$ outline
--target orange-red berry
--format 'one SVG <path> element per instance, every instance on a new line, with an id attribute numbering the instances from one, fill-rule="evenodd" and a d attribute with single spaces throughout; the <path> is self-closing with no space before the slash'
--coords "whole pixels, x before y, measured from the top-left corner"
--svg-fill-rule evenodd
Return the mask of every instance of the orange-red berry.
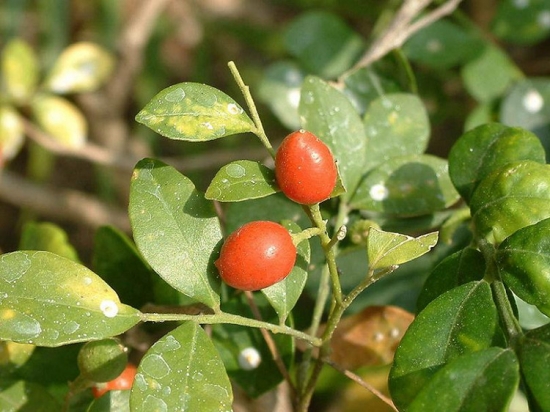
<path id="1" fill-rule="evenodd" d="M 129 390 L 132 386 L 137 372 L 137 368 L 132 364 L 128 364 L 121 374 L 116 378 L 112 380 L 105 383 L 100 383 L 92 387 L 92 392 L 94 397 L 97 398 L 101 396 L 107 392 L 113 390 Z"/>

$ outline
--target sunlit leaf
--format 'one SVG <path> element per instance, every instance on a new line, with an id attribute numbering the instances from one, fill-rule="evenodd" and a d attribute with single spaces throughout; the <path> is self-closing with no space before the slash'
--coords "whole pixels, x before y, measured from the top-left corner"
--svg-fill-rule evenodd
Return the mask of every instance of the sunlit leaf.
<path id="1" fill-rule="evenodd" d="M 454 185 L 465 200 L 469 202 L 475 189 L 481 180 L 492 172 L 513 161 L 526 160 L 532 160 L 543 164 L 546 163 L 544 150 L 537 136 L 530 132 L 516 127 L 512 128 L 496 123 L 490 123 L 475 128 L 462 135 L 453 146 L 449 154 L 449 174 Z"/>
<path id="2" fill-rule="evenodd" d="M 107 50 L 96 44 L 88 42 L 81 42 L 72 44 L 61 53 L 51 69 L 45 82 L 45 87 L 51 91 L 57 93 L 76 93 L 92 91 L 98 88 L 108 79 L 114 68 L 114 58 Z"/>
<path id="3" fill-rule="evenodd" d="M 338 163 L 340 175 L 347 192 L 343 197 L 347 200 L 356 188 L 363 173 L 369 167 L 366 165 L 367 139 L 361 119 L 348 98 L 339 91 L 320 78 L 310 76 L 305 79 L 300 102 L 299 111 L 303 128 L 313 133 L 329 146 Z"/>
<path id="4" fill-rule="evenodd" d="M 382 231 L 375 228 L 370 228 L 367 243 L 367 250 L 370 269 L 380 269 L 408 262 L 428 252 L 437 243 L 438 237 L 437 232 L 430 233 L 415 238 L 407 235 Z"/>
<path id="5" fill-rule="evenodd" d="M 170 285 L 184 294 L 211 307 L 219 307 L 219 296 L 215 290 L 219 287 L 216 270 L 213 264 L 214 251 L 222 238 L 220 225 L 211 202 L 205 200 L 202 194 L 198 192 L 192 182 L 172 167 L 154 159 L 144 159 L 136 165 L 131 183 L 129 212 L 135 241 L 140 252 L 155 271 Z"/>
<path id="6" fill-rule="evenodd" d="M 35 92 L 39 76 L 39 64 L 35 54 L 31 47 L 24 41 L 20 39 L 12 39 L 5 47 L 2 53 L 2 64 L 1 68 L 2 72 L 3 84 L 9 97 L 17 104 L 27 103 Z"/>
<path id="7" fill-rule="evenodd" d="M 365 131 L 369 142 L 368 158 L 375 164 L 386 162 L 392 157 L 407 155 L 421 154 L 426 150 L 430 133 L 430 128 L 428 115 L 423 103 L 415 94 L 395 93 L 384 95 L 371 102 L 364 116 Z"/>
<path id="8" fill-rule="evenodd" d="M 499 271 L 504 282 L 519 298 L 528 303 L 534 305 L 546 315 L 550 317 L 550 277 L 546 274 L 550 264 L 550 219 L 545 219 L 533 225 L 528 226 L 515 232 L 500 244 L 496 254 Z"/>
<path id="9" fill-rule="evenodd" d="M 171 139 L 193 141 L 207 141 L 234 134 L 249 132 L 255 129 L 254 124 L 239 104 L 226 94 L 215 88 L 207 85 L 196 83 L 180 83 L 171 86 L 158 93 L 136 116 L 136 120 L 162 135 Z"/>
<path id="10" fill-rule="evenodd" d="M 58 143 L 69 148 L 76 149 L 80 148 L 85 144 L 87 136 L 87 123 L 85 118 L 79 109 L 69 101 L 62 97 L 52 95 L 42 94 L 32 101 L 32 109 L 34 117 L 43 130 L 51 136 Z"/>
<path id="11" fill-rule="evenodd" d="M 217 200 L 223 202 L 232 202 L 260 198 L 270 195 L 278 191 L 275 181 L 275 175 L 273 171 L 261 163 L 247 160 L 238 160 L 230 163 L 222 167 L 215 176 L 207 189 L 205 195 L 206 199 Z"/>
<path id="12" fill-rule="evenodd" d="M 451 361 L 435 374 L 431 380 L 424 386 L 412 403 L 408 406 L 407 411 L 412 412 L 437 412 L 441 411 L 456 412 L 501 411 L 507 410 L 513 396 L 517 389 L 519 381 L 519 364 L 513 350 L 493 347 L 476 352 L 466 354 Z"/>
<path id="13" fill-rule="evenodd" d="M 18 381 L 10 381 L 0 382 L 0 410 L 7 412 L 26 411 L 53 412 L 57 412 L 61 410 L 61 406 L 55 398 L 42 386 L 35 383 L 20 380 Z"/>
<path id="14" fill-rule="evenodd" d="M 310 11 L 296 18 L 287 28 L 284 34 L 285 47 L 310 72 L 325 78 L 335 77 L 350 68 L 363 50 L 364 46 L 363 39 L 347 26 L 343 20 L 332 14 L 322 11 Z"/>
<path id="15" fill-rule="evenodd" d="M 267 288 L 262 289 L 262 292 L 278 314 L 280 323 L 284 324 L 285 320 L 287 319 L 302 293 L 307 279 L 308 267 L 310 260 L 310 245 L 308 241 L 304 241 L 297 245 L 297 257 L 295 265 L 290 274 L 283 280 Z M 296 233 L 301 230 L 299 226 L 291 222 L 287 221 L 283 223 L 291 233 Z"/>
<path id="16" fill-rule="evenodd" d="M 201 326 L 193 322 L 186 322 L 160 339 L 149 349 L 140 362 L 134 384 L 131 391 L 130 402 L 132 412 L 171 411 L 179 410 L 186 411 L 214 411 L 227 412 L 231 411 L 232 399 L 232 389 L 223 364 L 211 340 Z"/>
<path id="17" fill-rule="evenodd" d="M 510 163 L 490 174 L 480 182 L 473 194 L 470 203 L 475 232 L 478 237 L 483 238 L 494 244 L 498 244 L 517 230 L 536 223 L 539 221 L 550 217 L 550 210 L 548 206 L 550 199 L 550 165 L 541 164 L 530 160 Z"/>
<path id="18" fill-rule="evenodd" d="M 18 343 L 10 341 L 0 341 L 0 378 L 7 377 L 17 369 L 26 363 L 33 353 L 36 347 L 31 344 Z"/>
<path id="19" fill-rule="evenodd" d="M 11 340 L 24 343 L 31 343 L 41 346 L 56 346 L 65 344 L 114 336 L 124 332 L 140 321 L 140 313 L 135 309 L 120 303 L 118 296 L 104 281 L 86 267 L 67 259 L 48 252 L 36 251 L 19 251 L 0 256 L 0 339 Z"/>
<path id="20" fill-rule="evenodd" d="M 474 281 L 448 291 L 431 302 L 417 316 L 406 332 L 396 352 L 390 375 L 389 385 L 393 401 L 399 409 L 406 409 L 420 391 L 445 364 L 463 355 L 491 347 L 501 335 L 496 307 L 493 301 L 490 285 L 483 281 Z"/>
<path id="21" fill-rule="evenodd" d="M 428 214 L 446 208 L 457 201 L 459 197 L 448 175 L 448 166 L 446 160 L 430 155 L 409 155 L 392 158 L 376 167 L 362 180 L 356 192 L 351 199 L 351 204 L 354 208 L 386 213 L 390 215 L 407 217 Z"/>
<path id="22" fill-rule="evenodd" d="M 13 107 L 6 105 L 0 105 L 0 165 L 4 161 L 13 159 L 19 152 L 24 142 L 24 129 L 23 120 L 17 111 Z"/>
<path id="23" fill-rule="evenodd" d="M 77 262 L 79 261 L 78 255 L 76 250 L 69 241 L 67 234 L 61 227 L 49 222 L 27 222 L 22 229 L 21 238 L 19 245 L 19 249 L 24 250 L 38 250 L 51 252 Z"/>

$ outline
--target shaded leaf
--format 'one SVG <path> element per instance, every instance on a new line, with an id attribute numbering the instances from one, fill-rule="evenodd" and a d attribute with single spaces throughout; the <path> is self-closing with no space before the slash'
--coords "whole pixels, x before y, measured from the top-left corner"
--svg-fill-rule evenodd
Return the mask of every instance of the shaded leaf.
<path id="1" fill-rule="evenodd" d="M 279 317 L 279 323 L 284 324 L 302 293 L 307 279 L 308 271 L 308 267 L 310 260 L 310 246 L 309 241 L 304 241 L 297 245 L 297 256 L 295 265 L 290 274 L 283 280 L 267 288 L 261 290 L 265 296 L 277 313 Z M 283 222 L 283 224 L 291 233 L 298 233 L 301 229 L 298 225 L 289 221 Z"/>
<path id="2" fill-rule="evenodd" d="M 239 160 L 230 163 L 222 167 L 216 174 L 206 191 L 205 196 L 206 199 L 215 200 L 223 202 L 233 202 L 259 198 L 267 196 L 277 192 L 279 190 L 276 185 L 274 171 L 258 162 L 246 160 Z"/>
<path id="3" fill-rule="evenodd" d="M 19 113 L 11 106 L 7 105 L 0 105 L 0 167 L 4 161 L 13 159 L 19 152 L 24 142 L 24 127 L 23 120 Z"/>
<path id="4" fill-rule="evenodd" d="M 17 369 L 26 363 L 33 353 L 35 346 L 31 344 L 26 344 L 9 341 L 0 341 L 0 378 L 8 377 L 11 374 Z"/>
<path id="5" fill-rule="evenodd" d="M 223 364 L 211 340 L 204 330 L 197 324 L 193 322 L 184 322 L 177 328 L 160 339 L 149 349 L 140 362 L 130 397 L 130 403 L 132 412 L 169 411 L 179 410 L 190 411 L 230 411 L 233 397 L 230 383 Z"/>
<path id="6" fill-rule="evenodd" d="M 224 93 L 217 89 L 207 85 L 196 83 L 181 83 L 170 86 L 158 93 L 136 116 L 136 121 L 145 125 L 160 134 L 171 139 L 193 141 L 207 141 L 234 134 L 249 132 L 255 130 L 254 124 L 238 103 Z"/>
<path id="7" fill-rule="evenodd" d="M 140 312 L 128 306 L 121 304 L 117 295 L 102 279 L 85 267 L 70 260 L 48 252 L 19 251 L 0 256 L 0 335 L 0 339 L 11 340 L 24 343 L 31 343 L 41 346 L 57 346 L 69 343 L 110 337 L 123 333 L 140 321 Z"/>
<path id="8" fill-rule="evenodd" d="M 444 365 L 462 355 L 489 348 L 500 334 L 498 315 L 489 284 L 483 281 L 474 281 L 450 290 L 429 303 L 423 311 L 419 313 L 405 334 L 396 352 L 390 375 L 389 386 L 393 401 L 399 409 L 406 409 L 420 391 Z"/>
<path id="9" fill-rule="evenodd" d="M 301 87 L 306 74 L 295 63 L 288 61 L 280 61 L 272 64 L 265 69 L 264 75 L 260 83 L 258 93 L 262 101 L 270 107 L 272 111 L 287 129 L 295 130 L 300 128 L 300 121 L 298 113 L 301 91 Z"/>
<path id="10" fill-rule="evenodd" d="M 451 361 L 435 374 L 431 380 L 424 386 L 418 395 L 406 410 L 412 412 L 434 412 L 439 411 L 460 412 L 497 411 L 506 411 L 517 388 L 519 381 L 519 366 L 517 358 L 512 350 L 493 347 L 476 352 L 463 355 Z"/>
<path id="11" fill-rule="evenodd" d="M 476 237 L 484 238 L 494 244 L 498 244 L 514 232 L 524 227 L 534 224 L 543 219 L 550 217 L 550 209 L 548 205 L 550 198 L 550 165 L 541 164 L 533 161 L 526 160 L 518 162 L 509 163 L 489 175 L 481 181 L 474 192 L 470 203 Z"/>
<path id="12" fill-rule="evenodd" d="M 548 3 L 545 1 L 530 1 L 506 0 L 498 3 L 498 8 L 496 13 L 492 22 L 492 32 L 500 38 L 508 42 L 519 44 L 533 44 L 540 41 L 545 38 L 550 34 L 550 25 L 548 11 Z"/>
<path id="13" fill-rule="evenodd" d="M 447 162 L 443 159 L 429 155 L 409 155 L 392 158 L 371 170 L 361 182 L 356 192 L 351 199 L 352 208 L 374 211 L 404 217 L 417 216 L 431 213 L 446 208 L 457 201 L 459 197 L 449 177 Z"/>
<path id="14" fill-rule="evenodd" d="M 74 261 L 78 262 L 79 260 L 77 252 L 70 242 L 66 233 L 62 228 L 52 223 L 46 222 L 27 222 L 22 229 L 21 239 L 19 245 L 19 250 L 38 250 L 51 252 Z"/>
<path id="15" fill-rule="evenodd" d="M 291 22 L 284 34 L 284 40 L 287 50 L 310 72 L 325 78 L 333 78 L 350 68 L 364 49 L 364 44 L 362 38 L 347 26 L 338 16 L 322 11 L 310 11 L 303 14 Z"/>
<path id="16" fill-rule="evenodd" d="M 415 94 L 395 93 L 384 95 L 371 102 L 363 118 L 366 133 L 369 143 L 369 157 L 374 164 L 386 162 L 393 157 L 407 155 L 421 154 L 426 150 L 430 133 L 430 127 L 427 112 L 422 102 Z"/>
<path id="17" fill-rule="evenodd" d="M 36 56 L 33 50 L 25 41 L 16 38 L 7 43 L 2 53 L 2 64 L 1 68 L 2 72 L 3 84 L 8 95 L 15 103 L 20 104 L 27 103 L 35 92 L 37 86 L 39 75 L 39 64 Z"/>
<path id="18" fill-rule="evenodd" d="M 480 181 L 493 172 L 513 161 L 530 160 L 545 164 L 545 152 L 537 136 L 530 132 L 516 127 L 509 127 L 496 123 L 490 123 L 478 127 L 462 135 L 453 146 L 449 154 L 449 174 L 454 185 L 465 200 L 469 203 L 473 193 Z"/>
<path id="19" fill-rule="evenodd" d="M 130 390 L 111 390 L 99 398 L 94 400 L 90 405 L 86 412 L 130 412 L 130 406 L 129 402 L 130 396 Z"/>
<path id="20" fill-rule="evenodd" d="M 370 228 L 367 242 L 367 249 L 369 265 L 370 269 L 380 269 L 408 262 L 428 252 L 437 242 L 438 236 L 437 231 L 424 235 L 415 238 L 407 235 L 382 231 L 375 228 Z"/>
<path id="21" fill-rule="evenodd" d="M 46 94 L 42 94 L 32 101 L 32 113 L 40 127 L 54 139 L 58 143 L 66 147 L 74 149 L 81 148 L 85 144 L 87 136 L 87 122 L 80 110 L 66 99 L 61 97 Z"/>
<path id="22" fill-rule="evenodd" d="M 339 170 L 343 184 L 347 191 L 343 199 L 348 199 L 355 189 L 364 171 L 369 167 L 365 164 L 367 149 L 367 140 L 362 122 L 348 98 L 339 91 L 320 78 L 308 76 L 302 88 L 302 96 L 300 102 L 299 111 L 303 128 L 314 134 L 329 146 L 338 164 Z"/>
<path id="23" fill-rule="evenodd" d="M 8 381 L 0 383 L 0 410 L 7 412 L 25 411 L 40 412 L 57 412 L 61 410 L 61 406 L 53 396 L 49 394 L 47 390 L 40 385 L 33 383 L 20 380 L 13 382 Z"/>
<path id="24" fill-rule="evenodd" d="M 62 51 L 50 71 L 45 82 L 45 87 L 55 93 L 77 93 L 93 91 L 104 84 L 113 71 L 115 63 L 114 58 L 107 50 L 96 44 L 89 42 L 79 42 L 71 45 Z"/>
<path id="25" fill-rule="evenodd" d="M 198 192 L 192 182 L 172 167 L 154 159 L 144 159 L 136 165 L 131 183 L 129 213 L 135 241 L 140 252 L 155 271 L 170 285 L 184 294 L 213 308 L 219 306 L 219 296 L 215 290 L 219 287 L 216 270 L 213 264 L 213 254 L 222 237 L 220 226 L 211 202 L 205 200 L 202 194 Z"/>
<path id="26" fill-rule="evenodd" d="M 528 226 L 515 232 L 500 244 L 496 256 L 500 275 L 507 286 L 520 298 L 524 301 L 535 306 L 549 317 L 550 315 L 550 278 L 545 274 L 550 266 L 550 219 L 545 219 L 533 225 Z"/>

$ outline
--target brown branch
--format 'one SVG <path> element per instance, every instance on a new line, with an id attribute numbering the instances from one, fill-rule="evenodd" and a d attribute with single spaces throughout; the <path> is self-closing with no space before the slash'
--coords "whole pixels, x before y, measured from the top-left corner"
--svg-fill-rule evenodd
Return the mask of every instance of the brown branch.
<path id="1" fill-rule="evenodd" d="M 0 197 L 8 203 L 33 210 L 42 215 L 61 220 L 85 224 L 95 228 L 105 225 L 112 225 L 128 232 L 130 228 L 129 219 L 125 210 L 107 205 L 92 196 L 75 190 L 59 189 L 38 185 L 8 170 L 2 170 L 0 174 Z"/>
<path id="2" fill-rule="evenodd" d="M 359 69 L 367 66 L 380 59 L 393 50 L 402 46 L 408 38 L 421 29 L 441 18 L 452 13 L 458 6 L 462 0 L 450 0 L 440 6 L 425 16 L 415 21 L 418 16 L 433 0 L 405 0 L 402 6 L 396 13 L 393 19 L 389 25 L 373 43 L 364 55 L 346 75 Z"/>

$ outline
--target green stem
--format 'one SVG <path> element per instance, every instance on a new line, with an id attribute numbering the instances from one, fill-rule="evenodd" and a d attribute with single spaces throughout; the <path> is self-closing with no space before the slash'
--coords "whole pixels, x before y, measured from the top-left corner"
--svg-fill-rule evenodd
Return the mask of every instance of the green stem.
<path id="1" fill-rule="evenodd" d="M 255 126 L 254 134 L 257 136 L 273 158 L 275 157 L 275 152 L 266 134 L 261 121 L 254 101 L 250 92 L 249 86 L 245 84 L 234 62 L 230 60 L 228 66 L 244 98 Z"/>
<path id="2" fill-rule="evenodd" d="M 316 227 L 312 227 L 304 230 L 298 233 L 292 234 L 291 233 L 292 240 L 295 246 L 296 246 L 303 241 L 309 239 L 314 236 L 320 235 L 322 232 L 320 228 Z"/>
<path id="3" fill-rule="evenodd" d="M 517 342 L 522 335 L 523 337 L 523 331 L 515 315 L 511 305 L 504 285 L 501 280 L 496 280 L 491 283 L 491 287 L 501 322 L 503 326 L 509 341 L 511 347 L 515 348 Z"/>
<path id="4" fill-rule="evenodd" d="M 284 325 L 278 325 L 223 312 L 212 314 L 198 315 L 176 314 L 150 313 L 142 313 L 141 316 L 142 321 L 156 322 L 177 321 L 192 321 L 201 324 L 220 324 L 224 323 L 264 329 L 268 330 L 276 334 L 285 334 L 307 342 L 314 346 L 321 346 L 322 340 L 318 338 Z"/>

